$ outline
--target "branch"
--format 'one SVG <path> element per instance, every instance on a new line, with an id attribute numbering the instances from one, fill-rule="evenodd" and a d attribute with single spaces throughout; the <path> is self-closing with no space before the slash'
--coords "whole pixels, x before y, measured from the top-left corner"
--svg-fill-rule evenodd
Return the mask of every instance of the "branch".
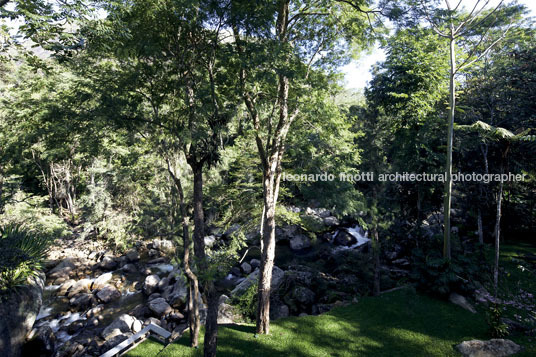
<path id="1" fill-rule="evenodd" d="M 499 42 L 503 39 L 504 39 L 507 33 L 508 32 L 512 25 L 509 25 L 509 26 L 504 32 L 501 36 L 488 46 L 480 55 L 473 59 L 473 60 L 469 61 L 469 57 L 456 69 L 455 74 L 462 69 L 467 67 L 479 60 L 483 57 Z M 482 42 L 482 38 L 479 42 L 480 43 Z"/>
<path id="2" fill-rule="evenodd" d="M 423 1 L 421 0 L 421 5 L 424 14 L 431 26 L 432 30 L 438 34 L 440 36 L 445 38 L 449 38 L 451 37 L 439 30 L 439 26 L 433 21 Z"/>

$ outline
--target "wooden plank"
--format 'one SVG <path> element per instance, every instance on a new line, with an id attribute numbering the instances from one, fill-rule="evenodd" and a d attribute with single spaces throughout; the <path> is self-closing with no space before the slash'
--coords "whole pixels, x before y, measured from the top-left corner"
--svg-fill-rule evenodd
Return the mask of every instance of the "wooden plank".
<path id="1" fill-rule="evenodd" d="M 148 334 L 153 333 L 160 336 L 164 339 L 166 344 L 171 336 L 170 332 L 154 324 L 149 324 L 138 333 L 125 340 L 116 346 L 104 353 L 99 357 L 111 357 L 119 355 L 127 349 L 134 343 L 139 343 L 141 338 L 143 340 L 147 338 Z"/>
<path id="2" fill-rule="evenodd" d="M 167 340 L 171 335 L 171 333 L 161 327 L 154 324 L 149 324 L 148 326 L 151 331 L 159 335 L 163 338 Z"/>

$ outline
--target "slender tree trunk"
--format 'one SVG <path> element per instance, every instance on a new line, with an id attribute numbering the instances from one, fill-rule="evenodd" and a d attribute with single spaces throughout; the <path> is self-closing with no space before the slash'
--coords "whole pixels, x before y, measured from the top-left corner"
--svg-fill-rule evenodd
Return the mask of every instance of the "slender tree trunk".
<path id="1" fill-rule="evenodd" d="M 448 121 L 447 150 L 446 175 L 444 205 L 444 236 L 443 257 L 449 260 L 451 259 L 451 245 L 450 234 L 451 229 L 450 214 L 452 190 L 452 161 L 454 121 L 455 109 L 455 82 L 454 78 L 456 69 L 455 50 L 455 41 L 452 35 L 450 39 L 450 77 L 449 92 L 450 90 Z M 451 26 L 451 35 L 454 31 L 452 25 Z"/>
<path id="2" fill-rule="evenodd" d="M 189 159 L 189 163 L 193 171 L 194 181 L 193 199 L 194 203 L 194 222 L 195 226 L 194 233 L 194 249 L 195 255 L 199 262 L 201 271 L 205 271 L 208 267 L 205 251 L 204 239 L 205 235 L 203 200 L 203 176 L 202 172 L 203 164 Z M 204 357 L 210 357 L 216 356 L 218 328 L 217 321 L 219 295 L 212 281 L 203 281 L 205 295 L 207 299 L 207 314 L 205 327 L 204 344 Z"/>
<path id="3" fill-rule="evenodd" d="M 500 250 L 500 230 L 501 214 L 501 210 L 503 187 L 503 183 L 501 179 L 499 186 L 499 191 L 497 195 L 496 223 L 495 228 L 495 252 L 494 277 L 494 287 L 495 297 L 497 297 L 498 289 L 499 262 Z M 503 171 L 501 168 L 501 173 Z"/>
<path id="4" fill-rule="evenodd" d="M 377 227 L 375 224 L 372 232 L 374 243 L 373 242 L 374 265 L 374 271 L 373 294 L 375 296 L 380 296 L 380 257 L 381 249 Z"/>
<path id="5" fill-rule="evenodd" d="M 3 196 L 4 178 L 3 167 L 0 161 L 0 215 L 3 214 L 4 210 L 4 200 Z"/>
<path id="6" fill-rule="evenodd" d="M 479 243 L 482 244 L 484 243 L 483 235 L 483 231 L 482 214 L 481 209 L 482 208 L 478 207 L 477 217 L 478 233 L 479 239 Z"/>
<path id="7" fill-rule="evenodd" d="M 257 334 L 269 334 L 269 320 L 270 300 L 272 273 L 275 256 L 275 221 L 276 197 L 274 197 L 274 183 L 275 178 L 273 172 L 269 171 L 264 174 L 264 224 L 263 224 L 261 261 L 258 288 L 258 303 L 256 327 Z"/>
<path id="8" fill-rule="evenodd" d="M 188 300 L 188 317 L 190 337 L 190 343 L 191 347 L 197 347 L 199 343 L 200 320 L 198 299 L 199 293 L 199 286 L 198 279 L 191 269 L 190 264 L 190 246 L 191 242 L 189 232 L 189 222 L 187 210 L 184 197 L 184 193 L 181 181 L 171 169 L 171 166 L 168 159 L 168 170 L 175 184 L 179 198 L 179 204 L 181 215 L 183 234 L 183 244 L 184 248 L 183 259 L 183 266 L 188 282 L 188 289 L 189 293 Z"/>

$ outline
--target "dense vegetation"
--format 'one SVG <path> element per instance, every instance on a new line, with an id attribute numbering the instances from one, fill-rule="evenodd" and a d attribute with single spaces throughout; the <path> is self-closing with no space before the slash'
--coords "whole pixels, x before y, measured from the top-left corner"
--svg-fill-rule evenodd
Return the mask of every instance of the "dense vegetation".
<path id="1" fill-rule="evenodd" d="M 536 245 L 536 103 L 536 30 L 523 5 L 511 4 L 488 5 L 445 7 L 439 1 L 297 0 L 252 1 L 170 0 L 88 1 L 0 0 L 0 289 L 4 295 L 43 269 L 48 246 L 78 238 L 102 242 L 118 256 L 157 238 L 172 242 L 178 249 L 168 257 L 183 270 L 190 294 L 186 303 L 192 348 L 203 342 L 205 356 L 216 355 L 220 296 L 228 291 L 225 277 L 249 255 L 260 259 L 255 282 L 244 295 L 231 300 L 244 319 L 257 324 L 223 329 L 222 353 L 259 349 L 259 355 L 284 353 L 329 328 L 341 345 L 305 346 L 302 355 L 329 354 L 339 348 L 349 354 L 390 355 L 404 344 L 407 356 L 427 345 L 428 356 L 452 353 L 450 346 L 466 338 L 507 335 L 503 316 L 517 316 L 534 332 L 536 316 L 500 305 L 526 292 L 536 293 L 529 277 L 511 284 L 519 269 L 535 276 L 534 255 L 530 249 L 512 261 L 500 260 L 502 242 Z M 272 273 L 283 230 L 291 226 L 304 244 L 292 250 L 306 252 L 334 239 L 339 226 L 347 230 L 357 224 L 371 237 L 370 250 L 342 253 L 335 259 L 319 252 L 299 262 L 319 272 L 354 276 L 327 299 L 329 303 L 380 293 L 391 288 L 408 285 L 418 288 L 418 296 L 397 292 L 319 317 L 314 334 L 306 328 L 314 318 L 283 320 L 270 329 Z M 344 89 L 339 68 L 375 46 L 383 47 L 387 58 L 373 67 L 373 78 L 363 92 Z M 489 291 L 495 300 L 485 324 L 485 311 L 457 327 L 462 313 L 433 298 L 447 300 L 452 293 L 470 296 L 478 289 Z M 435 174 L 436 180 L 382 180 L 380 174 Z M 288 282 L 278 292 L 293 315 L 311 308 L 289 302 L 292 290 Z M 329 180 L 287 180 L 294 176 L 317 177 L 333 174 Z M 457 173 L 482 176 L 482 180 L 453 180 Z M 206 306 L 204 338 L 200 338 L 200 311 Z M 313 280 L 319 289 L 330 290 L 329 284 Z M 495 179 L 510 174 L 524 180 Z M 251 339 L 253 334 L 271 334 L 267 338 Z M 361 180 L 342 180 L 340 174 L 355 177 Z M 324 225 L 326 216 L 337 223 Z M 359 175 L 374 174 L 374 181 Z"/>

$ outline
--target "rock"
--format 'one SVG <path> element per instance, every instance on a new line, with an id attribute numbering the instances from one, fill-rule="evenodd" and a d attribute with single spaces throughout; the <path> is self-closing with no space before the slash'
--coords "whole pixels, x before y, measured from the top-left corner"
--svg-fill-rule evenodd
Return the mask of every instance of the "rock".
<path id="1" fill-rule="evenodd" d="M 303 234 L 299 234 L 294 236 L 290 239 L 290 245 L 291 249 L 296 251 L 299 250 L 305 249 L 311 247 L 311 243 L 310 238 Z"/>
<path id="2" fill-rule="evenodd" d="M 492 339 L 487 341 L 475 340 L 465 341 L 455 347 L 464 357 L 494 357 L 509 356 L 521 351 L 521 347 L 512 341 L 507 339 Z"/>
<path id="3" fill-rule="evenodd" d="M 143 291 L 146 295 L 150 295 L 154 292 L 156 291 L 160 278 L 156 275 L 153 274 L 146 277 L 143 286 Z"/>
<path id="4" fill-rule="evenodd" d="M 117 318 L 101 332 L 101 336 L 106 340 L 107 340 L 117 335 L 126 333 L 131 332 L 131 328 L 134 323 L 136 319 L 130 315 L 124 314 Z"/>
<path id="5" fill-rule="evenodd" d="M 54 334 L 52 330 L 49 326 L 45 325 L 37 329 L 34 329 L 28 338 L 28 342 L 23 346 L 22 353 L 23 356 L 52 356 L 55 350 L 56 344 L 56 339 Z"/>
<path id="6" fill-rule="evenodd" d="M 74 297 L 69 300 L 69 304 L 74 310 L 79 311 L 84 310 L 92 306 L 92 305 L 94 301 L 93 295 L 89 293 L 84 293 Z"/>
<path id="7" fill-rule="evenodd" d="M 216 240 L 216 237 L 214 235 L 204 236 L 204 242 L 205 246 L 210 248 L 211 247 L 215 244 Z"/>
<path id="8" fill-rule="evenodd" d="M 139 253 L 135 250 L 133 249 L 126 253 L 127 262 L 132 263 L 139 261 L 140 257 Z"/>
<path id="9" fill-rule="evenodd" d="M 238 277 L 242 276 L 242 272 L 240 268 L 236 267 L 232 267 L 234 268 L 231 268 L 231 274 L 233 274 L 233 275 Z"/>
<path id="10" fill-rule="evenodd" d="M 171 306 L 168 304 L 164 298 L 158 298 L 149 302 L 148 306 L 151 311 L 158 317 L 162 317 L 164 315 L 168 313 L 172 310 Z"/>
<path id="11" fill-rule="evenodd" d="M 57 265 L 56 267 L 49 271 L 47 275 L 48 279 L 52 280 L 58 278 L 62 276 L 66 276 L 68 277 L 71 273 L 71 272 L 75 270 L 76 266 L 76 265 L 71 258 L 66 258 Z"/>
<path id="12" fill-rule="evenodd" d="M 99 305 L 95 307 L 86 312 L 86 318 L 90 318 L 95 317 L 101 313 L 104 309 L 104 307 L 103 305 Z"/>
<path id="13" fill-rule="evenodd" d="M 97 297 L 101 302 L 105 304 L 116 300 L 120 298 L 121 294 L 117 288 L 110 286 L 105 286 L 105 287 L 98 291 L 97 296 L 96 294 Z"/>
<path id="14" fill-rule="evenodd" d="M 91 290 L 97 289 L 101 289 L 102 288 L 111 280 L 113 276 L 111 272 L 110 272 L 103 274 L 96 278 L 93 283 L 91 287 Z"/>
<path id="15" fill-rule="evenodd" d="M 168 295 L 168 300 L 171 306 L 175 308 L 179 308 L 186 304 L 188 293 L 188 287 L 186 282 L 182 279 L 176 281 Z"/>
<path id="16" fill-rule="evenodd" d="M 105 352 L 113 348 L 119 344 L 133 335 L 132 333 L 128 332 L 127 333 L 110 336 L 102 346 L 101 348 L 101 352 Z"/>
<path id="17" fill-rule="evenodd" d="M 217 323 L 220 324 L 230 324 L 234 323 L 238 320 L 240 316 L 235 312 L 234 307 L 226 303 L 221 303 L 218 308 L 218 312 Z"/>
<path id="18" fill-rule="evenodd" d="M 75 280 L 71 279 L 70 279 L 61 284 L 61 285 L 56 293 L 58 297 L 59 296 L 66 296 L 68 292 L 76 282 Z"/>
<path id="19" fill-rule="evenodd" d="M 455 293 L 451 293 L 449 296 L 449 301 L 454 304 L 455 304 L 472 313 L 476 313 L 476 311 L 474 307 L 466 300 L 466 298 L 460 295 Z"/>
<path id="20" fill-rule="evenodd" d="M 159 291 L 163 291 L 168 287 L 170 280 L 170 279 L 166 277 L 167 278 L 162 278 L 158 283 L 157 288 Z"/>
<path id="21" fill-rule="evenodd" d="M 270 310 L 270 319 L 277 320 L 275 319 L 285 318 L 289 316 L 290 314 L 289 308 L 288 306 L 284 304 L 279 304 L 281 305 L 274 305 L 272 309 L 272 304 Z"/>
<path id="22" fill-rule="evenodd" d="M 250 264 L 252 268 L 252 269 L 256 269 L 256 268 L 260 267 L 260 260 L 258 259 L 251 259 Z"/>
<path id="23" fill-rule="evenodd" d="M 257 269 L 250 274 L 239 284 L 232 290 L 231 294 L 234 296 L 239 296 L 244 294 L 249 288 L 251 286 L 258 281 L 259 269 Z M 272 291 L 276 291 L 281 283 L 284 276 L 284 271 L 278 267 L 274 265 L 272 272 L 272 278 L 271 287 Z"/>
<path id="24" fill-rule="evenodd" d="M 243 263 L 242 263 L 240 267 L 241 267 L 242 271 L 246 274 L 250 274 L 252 270 L 252 269 L 251 265 L 246 262 L 245 262 Z"/>
<path id="25" fill-rule="evenodd" d="M 0 350 L 3 356 L 17 357 L 20 356 L 21 348 L 25 341 L 26 337 L 31 330 L 42 305 L 42 300 L 45 277 L 43 273 L 28 280 L 28 284 L 11 291 L 3 296 L 3 299 L 0 305 Z"/>
<path id="26" fill-rule="evenodd" d="M 117 262 L 114 258 L 109 256 L 105 256 L 102 260 L 99 265 L 101 269 L 106 270 L 113 270 L 117 268 L 118 267 L 118 263 Z"/>
<path id="27" fill-rule="evenodd" d="M 136 273 L 138 271 L 136 266 L 134 264 L 128 263 L 122 267 L 122 271 L 124 271 L 126 273 Z"/>
<path id="28" fill-rule="evenodd" d="M 323 224 L 329 227 L 339 226 L 340 223 L 336 217 L 332 216 L 328 216 L 328 217 L 323 218 Z"/>
<path id="29" fill-rule="evenodd" d="M 315 297 L 315 293 L 311 290 L 305 287 L 299 286 L 298 286 L 293 289 L 291 294 L 294 299 L 302 304 L 307 305 L 312 304 L 314 301 Z"/>
<path id="30" fill-rule="evenodd" d="M 156 240 L 153 240 L 151 244 L 150 244 L 152 249 L 155 249 L 161 252 L 166 253 L 172 253 L 176 250 L 172 241 L 166 240 L 154 239 Z"/>
<path id="31" fill-rule="evenodd" d="M 357 243 L 357 239 L 354 236 L 343 230 L 339 230 L 336 235 L 334 239 L 334 244 L 342 246 L 350 246 L 356 243 Z"/>
<path id="32" fill-rule="evenodd" d="M 86 324 L 85 320 L 79 320 L 73 322 L 67 326 L 67 330 L 66 330 L 68 334 L 72 335 L 84 328 Z"/>
<path id="33" fill-rule="evenodd" d="M 182 321 L 185 317 L 183 314 L 178 311 L 175 311 L 171 313 L 166 317 L 166 319 L 174 322 L 178 322 Z"/>
<path id="34" fill-rule="evenodd" d="M 137 333 L 142 330 L 143 326 L 142 322 L 140 320 L 136 319 L 133 323 L 131 327 L 131 329 L 133 333 Z"/>
<path id="35" fill-rule="evenodd" d="M 75 282 L 67 292 L 67 296 L 68 298 L 72 298 L 73 296 L 78 295 L 84 293 L 89 293 L 90 291 L 91 286 L 93 282 L 89 279 L 82 279 L 80 280 Z"/>

